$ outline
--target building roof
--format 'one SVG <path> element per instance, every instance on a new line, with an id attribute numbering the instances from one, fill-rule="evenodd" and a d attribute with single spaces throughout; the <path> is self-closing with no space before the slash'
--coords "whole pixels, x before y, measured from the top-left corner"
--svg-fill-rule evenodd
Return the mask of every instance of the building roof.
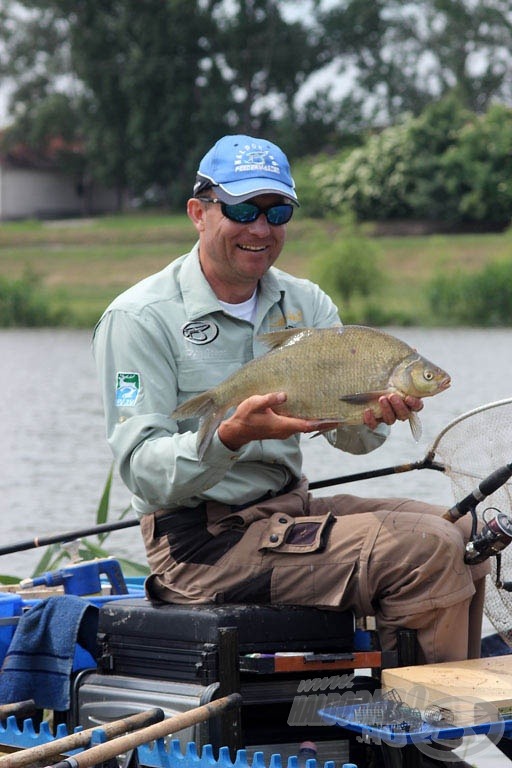
<path id="1" fill-rule="evenodd" d="M 80 155 L 84 152 L 82 143 L 73 143 L 67 142 L 61 137 L 56 136 L 48 140 L 47 145 L 42 149 L 35 149 L 21 142 L 7 149 L 2 148 L 2 144 L 3 132 L 0 131 L 0 165 L 7 167 L 25 169 L 54 170 L 59 168 L 59 161 L 63 153 Z"/>

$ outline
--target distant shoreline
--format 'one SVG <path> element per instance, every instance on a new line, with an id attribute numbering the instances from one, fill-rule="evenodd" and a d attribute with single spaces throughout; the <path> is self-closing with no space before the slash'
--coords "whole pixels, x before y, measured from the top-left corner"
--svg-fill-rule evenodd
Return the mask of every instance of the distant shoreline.
<path id="1" fill-rule="evenodd" d="M 44 222 L 32 221 L 0 224 L 0 275 L 7 281 L 18 280 L 29 274 L 38 279 L 38 294 L 55 309 L 66 308 L 71 319 L 61 323 L 70 327 L 92 327 L 103 310 L 116 295 L 143 277 L 159 270 L 175 258 L 189 250 L 195 242 L 195 233 L 186 215 L 148 212 L 105 217 Z M 491 261 L 509 259 L 512 255 L 512 236 L 509 231 L 481 233 L 385 235 L 370 237 L 379 247 L 379 268 L 384 277 L 375 281 L 375 293 L 369 298 L 356 296 L 349 306 L 338 305 L 344 322 L 359 322 L 363 309 L 370 302 L 377 318 L 392 309 L 396 316 L 392 324 L 435 326 L 436 320 L 429 308 L 426 289 L 433 277 L 441 273 L 478 271 Z M 288 227 L 287 242 L 276 266 L 300 277 L 311 278 L 311 263 L 314 257 L 333 252 L 344 236 L 343 224 L 333 219 L 322 220 L 302 218 L 299 210 Z M 361 233 L 382 230 L 383 224 L 361 226 Z"/>

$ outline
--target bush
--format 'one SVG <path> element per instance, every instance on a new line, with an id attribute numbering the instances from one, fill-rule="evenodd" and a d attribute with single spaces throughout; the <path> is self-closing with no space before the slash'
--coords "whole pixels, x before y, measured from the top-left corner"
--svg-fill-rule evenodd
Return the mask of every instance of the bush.
<path id="1" fill-rule="evenodd" d="M 448 150 L 442 159 L 443 173 L 450 198 L 458 201 L 458 212 L 461 220 L 474 221 L 484 221 L 499 225 L 507 225 L 512 215 L 512 186 L 510 182 L 512 175 L 512 110 L 503 106 L 497 105 L 490 109 L 486 115 L 468 123 L 460 132 L 457 143 Z"/>
<path id="2" fill-rule="evenodd" d="M 406 181 L 404 173 L 408 164 L 403 154 L 405 146 L 405 127 L 401 125 L 377 135 L 371 136 L 363 147 L 355 149 L 348 157 L 336 156 L 328 162 L 320 161 L 312 168 L 312 177 L 319 186 L 319 200 L 324 211 L 344 215 L 348 213 L 355 215 L 358 220 L 375 220 L 409 216 L 411 212 L 405 193 Z"/>
<path id="3" fill-rule="evenodd" d="M 342 304 L 345 310 L 349 309 L 354 297 L 359 296 L 366 298 L 377 292 L 382 283 L 383 275 L 379 264 L 380 250 L 376 242 L 362 235 L 355 229 L 349 226 L 347 233 L 342 235 L 339 242 L 334 243 L 328 251 L 312 260 L 311 267 L 312 280 L 316 282 L 336 301 Z"/>
<path id="4" fill-rule="evenodd" d="M 448 325 L 455 325 L 459 324 L 488 327 L 503 326 L 512 326 L 512 260 L 488 264 L 483 270 L 473 274 L 459 273 L 455 275 L 438 275 L 431 282 L 428 288 L 428 297 L 430 308 L 437 318 Z"/>
<path id="5" fill-rule="evenodd" d="M 300 212 L 301 216 L 319 219 L 325 218 L 326 210 L 322 195 L 322 179 L 317 178 L 315 168 L 319 163 L 323 168 L 323 164 L 329 165 L 330 159 L 326 154 L 313 157 L 307 157 L 293 162 L 293 176 L 300 204 Z M 347 149 L 342 155 L 345 156 L 350 152 Z"/>
<path id="6" fill-rule="evenodd" d="M 27 271 L 22 278 L 15 280 L 10 280 L 0 275 L 0 327 L 37 327 L 61 325 L 68 319 L 64 311 L 56 311 L 51 309 L 48 301 L 42 292 L 40 278 L 33 273 Z"/>
<path id="7" fill-rule="evenodd" d="M 328 161 L 321 160 L 312 167 L 311 175 L 319 190 L 319 200 L 322 210 L 337 214 L 349 211 L 361 221 L 412 218 L 440 221 L 456 226 L 466 222 L 506 225 L 512 217 L 512 189 L 510 182 L 512 171 L 512 110 L 503 106 L 494 106 L 486 115 L 478 116 L 465 110 L 453 96 L 431 105 L 417 118 L 407 117 L 402 122 L 368 138 L 365 144 L 348 155 L 338 155 Z"/>

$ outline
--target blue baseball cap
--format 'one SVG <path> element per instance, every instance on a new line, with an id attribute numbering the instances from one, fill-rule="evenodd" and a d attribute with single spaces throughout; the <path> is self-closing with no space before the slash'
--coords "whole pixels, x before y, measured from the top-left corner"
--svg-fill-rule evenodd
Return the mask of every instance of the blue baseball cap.
<path id="1" fill-rule="evenodd" d="M 200 162 L 193 194 L 196 195 L 208 188 L 213 188 L 217 197 L 225 203 L 235 205 L 257 195 L 266 193 L 281 194 L 297 205 L 299 205 L 287 157 L 278 146 L 269 141 L 244 135 L 227 135 L 220 139 L 206 154 Z"/>

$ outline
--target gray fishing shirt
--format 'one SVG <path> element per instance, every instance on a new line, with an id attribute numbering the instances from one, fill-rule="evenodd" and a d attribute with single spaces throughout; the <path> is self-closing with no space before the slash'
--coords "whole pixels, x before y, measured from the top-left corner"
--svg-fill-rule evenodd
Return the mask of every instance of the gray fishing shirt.
<path id="1" fill-rule="evenodd" d="M 325 293 L 310 281 L 296 278 L 273 267 L 261 278 L 258 290 L 257 316 L 254 325 L 225 313 L 202 272 L 196 245 L 190 253 L 182 256 L 157 273 L 141 281 L 117 297 L 106 310 L 93 332 L 93 349 L 102 389 L 107 437 L 123 480 L 133 494 L 132 505 L 138 515 L 164 508 L 193 507 L 206 500 L 236 505 L 245 504 L 269 492 L 278 492 L 301 473 L 302 461 L 298 435 L 282 440 L 253 441 L 237 451 L 230 451 L 215 434 L 202 460 L 198 461 L 196 445 L 197 419 L 177 423 L 169 416 L 180 403 L 218 384 L 248 361 L 266 352 L 267 348 L 257 339 L 258 335 L 293 327 L 329 327 L 340 323 L 336 307 Z M 389 430 L 382 424 L 375 432 L 363 426 L 334 430 L 328 436 L 329 442 L 350 453 L 367 453 L 382 444 Z"/>

